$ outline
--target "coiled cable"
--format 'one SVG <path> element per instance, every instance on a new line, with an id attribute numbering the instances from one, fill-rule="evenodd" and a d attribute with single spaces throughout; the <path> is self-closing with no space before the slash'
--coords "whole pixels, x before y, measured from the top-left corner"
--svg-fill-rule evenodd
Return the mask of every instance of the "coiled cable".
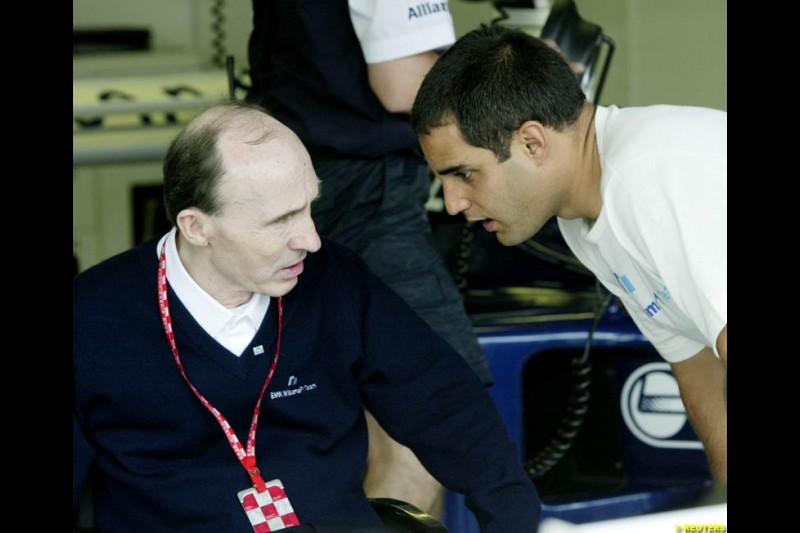
<path id="1" fill-rule="evenodd" d="M 600 321 L 605 314 L 613 298 L 613 294 L 606 292 L 597 280 L 596 287 L 598 294 L 598 299 L 593 320 L 588 333 L 583 352 L 571 360 L 571 377 L 570 396 L 566 407 L 566 411 L 555 434 L 543 449 L 531 459 L 525 462 L 524 469 L 533 480 L 540 478 L 561 460 L 572 446 L 585 418 L 591 397 L 590 387 L 592 366 L 589 355 L 595 331 Z"/>
<path id="2" fill-rule="evenodd" d="M 475 236 L 473 224 L 464 220 L 462 223 L 456 261 L 454 276 L 454 280 L 458 289 L 462 294 L 466 294 L 467 284 L 467 275 L 469 268 L 469 259 Z"/>
<path id="3" fill-rule="evenodd" d="M 212 22 L 211 27 L 212 38 L 211 42 L 212 48 L 212 57 L 211 59 L 212 65 L 218 68 L 225 68 L 225 60 L 227 55 L 225 45 L 226 34 L 224 30 L 225 17 L 223 11 L 225 0 L 213 0 L 211 7 Z"/>

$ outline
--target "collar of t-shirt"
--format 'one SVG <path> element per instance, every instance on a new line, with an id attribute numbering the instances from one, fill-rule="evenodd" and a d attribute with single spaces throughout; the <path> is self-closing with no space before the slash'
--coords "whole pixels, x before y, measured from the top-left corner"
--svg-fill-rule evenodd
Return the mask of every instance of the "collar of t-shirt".
<path id="1" fill-rule="evenodd" d="M 270 301 L 270 296 L 254 293 L 249 301 L 233 309 L 226 308 L 199 286 L 184 268 L 177 250 L 176 237 L 178 231 L 174 228 L 159 241 L 156 251 L 159 255 L 163 245 L 167 241 L 166 259 L 167 267 L 167 279 L 174 292 L 192 316 L 209 335 L 238 357 L 251 342 L 265 317 Z"/>

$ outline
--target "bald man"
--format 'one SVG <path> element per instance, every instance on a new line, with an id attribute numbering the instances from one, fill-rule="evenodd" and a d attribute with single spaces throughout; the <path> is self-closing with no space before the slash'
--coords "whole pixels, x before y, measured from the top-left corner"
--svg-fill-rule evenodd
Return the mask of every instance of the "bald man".
<path id="1" fill-rule="evenodd" d="M 104 532 L 167 531 L 201 533 L 264 531 L 293 527 L 292 531 L 385 531 L 364 492 L 362 484 L 368 445 L 366 407 L 394 439 L 411 449 L 441 484 L 464 494 L 485 533 L 536 531 L 540 506 L 537 494 L 518 461 L 518 453 L 483 383 L 465 361 L 352 252 L 317 235 L 310 209 L 321 190 L 307 151 L 293 132 L 255 105 L 224 102 L 196 117 L 170 145 L 164 164 L 166 211 L 173 228 L 165 234 L 89 269 L 75 278 L 73 297 L 73 506 L 77 502 L 91 474 L 97 525 Z M 283 517 L 268 518 L 272 498 Z"/>

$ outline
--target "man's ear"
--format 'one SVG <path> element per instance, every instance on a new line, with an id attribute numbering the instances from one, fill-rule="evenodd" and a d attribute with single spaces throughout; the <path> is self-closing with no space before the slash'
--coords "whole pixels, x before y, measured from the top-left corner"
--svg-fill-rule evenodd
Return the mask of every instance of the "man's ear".
<path id="1" fill-rule="evenodd" d="M 517 135 L 523 144 L 529 157 L 539 160 L 545 156 L 547 149 L 547 145 L 548 139 L 545 127 L 538 121 L 529 120 L 523 123 L 517 131 Z"/>
<path id="2" fill-rule="evenodd" d="M 207 246 L 209 241 L 211 228 L 211 221 L 207 214 L 195 207 L 190 207 L 179 212 L 176 218 L 177 225 L 182 237 L 189 243 L 195 246 L 200 247 Z"/>

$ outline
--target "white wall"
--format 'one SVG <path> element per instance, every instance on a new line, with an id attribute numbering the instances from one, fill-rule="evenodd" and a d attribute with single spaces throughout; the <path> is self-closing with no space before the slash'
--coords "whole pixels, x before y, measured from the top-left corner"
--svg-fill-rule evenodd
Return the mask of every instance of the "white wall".
<path id="1" fill-rule="evenodd" d="M 705 106 L 727 110 L 727 0 L 575 0 L 580 15 L 586 20 L 600 25 L 605 33 L 616 42 L 616 50 L 600 103 L 606 105 L 635 106 L 661 103 Z M 449 0 L 458 36 L 462 35 L 483 22 L 489 22 L 501 14 L 488 1 Z"/>
<path id="2" fill-rule="evenodd" d="M 727 0 L 575 0 L 583 18 L 601 25 L 606 33 L 616 41 L 617 48 L 602 102 L 628 106 L 667 103 L 698 105 L 727 109 Z M 212 9 L 219 2 L 212 0 L 73 0 L 73 28 L 107 26 L 145 26 L 151 28 L 153 48 L 159 51 L 192 49 L 210 59 L 213 52 Z M 247 41 L 251 24 L 251 0 L 222 1 L 224 44 L 226 52 L 235 56 L 238 71 L 247 66 Z M 449 0 L 458 35 L 462 35 L 482 22 L 488 22 L 500 15 L 488 1 Z"/>
<path id="3" fill-rule="evenodd" d="M 151 47 L 159 50 L 188 49 L 198 45 L 198 9 L 205 1 L 183 0 L 137 0 L 133 1 L 117 0 L 73 0 L 73 29 L 89 29 L 123 27 L 148 28 L 151 32 Z"/>
<path id="4" fill-rule="evenodd" d="M 87 29 L 109 27 L 142 27 L 151 30 L 151 48 L 156 52 L 195 51 L 211 60 L 215 35 L 212 25 L 218 20 L 222 21 L 220 27 L 224 33 L 223 44 L 226 52 L 235 56 L 237 66 L 245 66 L 247 41 L 251 24 L 251 0 L 133 0 L 73 0 L 73 29 Z M 223 19 L 219 19 L 212 14 L 216 6 L 222 6 Z"/>
<path id="5" fill-rule="evenodd" d="M 601 25 L 606 33 L 616 40 L 618 55 L 613 61 L 607 85 L 601 103 L 631 106 L 658 104 L 698 105 L 727 110 L 727 0 L 576 0 L 581 15 L 586 19 Z"/>

